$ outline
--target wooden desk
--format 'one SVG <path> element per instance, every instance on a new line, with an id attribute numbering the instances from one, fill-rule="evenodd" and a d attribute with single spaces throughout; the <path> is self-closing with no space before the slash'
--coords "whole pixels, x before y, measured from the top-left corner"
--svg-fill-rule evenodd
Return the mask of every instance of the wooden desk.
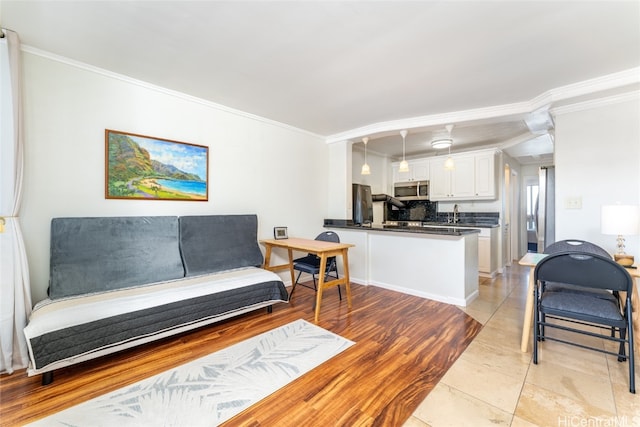
<path id="1" fill-rule="evenodd" d="M 346 289 L 348 307 L 352 308 L 348 258 L 347 252 L 349 248 L 356 245 L 351 244 L 328 242 L 315 240 L 296 238 L 290 238 L 286 239 L 275 239 L 261 240 L 260 243 L 266 247 L 265 260 L 263 268 L 272 271 L 277 271 L 289 268 L 291 276 L 291 284 L 295 283 L 295 275 L 293 261 L 293 250 L 315 254 L 320 257 L 320 271 L 316 299 L 315 318 L 315 322 L 318 323 L 323 291 L 331 287 L 344 284 Z M 344 270 L 342 278 L 325 282 L 325 272 L 328 257 L 342 255 Z M 289 263 L 275 266 L 270 266 L 271 256 L 271 252 L 273 247 L 287 249 Z"/>
<path id="2" fill-rule="evenodd" d="M 547 256 L 547 254 L 533 253 L 528 253 L 519 260 L 520 265 L 530 267 L 530 271 L 527 290 L 527 293 L 521 343 L 521 352 L 527 352 L 531 339 L 535 298 L 534 293 L 534 273 L 535 267 L 540 260 Z M 631 298 L 634 335 L 634 347 L 637 353 L 640 349 L 640 339 L 635 337 L 640 337 L 640 300 L 638 288 L 640 285 L 640 271 L 636 268 L 628 268 L 626 269 L 635 281 L 634 285 L 633 294 Z"/>

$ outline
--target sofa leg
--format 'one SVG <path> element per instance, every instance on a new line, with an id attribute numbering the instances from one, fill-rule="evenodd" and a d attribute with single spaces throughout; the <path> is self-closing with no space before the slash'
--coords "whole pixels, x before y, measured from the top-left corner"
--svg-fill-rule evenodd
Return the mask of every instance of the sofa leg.
<path id="1" fill-rule="evenodd" d="M 273 311 L 273 307 L 274 306 L 270 305 L 268 306 L 267 307 L 267 313 L 272 313 Z"/>
<path id="2" fill-rule="evenodd" d="M 44 386 L 48 385 L 52 383 L 54 379 L 53 371 L 49 371 L 44 373 L 43 372 L 42 377 L 41 384 Z"/>

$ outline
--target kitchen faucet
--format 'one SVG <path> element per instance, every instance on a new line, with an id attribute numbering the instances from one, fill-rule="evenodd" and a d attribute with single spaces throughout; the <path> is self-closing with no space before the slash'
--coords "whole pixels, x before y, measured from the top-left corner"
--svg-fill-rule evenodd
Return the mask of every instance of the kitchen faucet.
<path id="1" fill-rule="evenodd" d="M 458 223 L 459 221 L 458 215 L 459 213 L 458 206 L 459 205 L 455 204 L 453 210 L 453 223 Z"/>

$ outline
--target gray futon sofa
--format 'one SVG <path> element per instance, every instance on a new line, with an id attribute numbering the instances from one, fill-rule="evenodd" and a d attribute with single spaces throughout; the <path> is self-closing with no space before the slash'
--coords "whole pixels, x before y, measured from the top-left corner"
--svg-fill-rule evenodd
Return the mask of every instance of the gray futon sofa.
<path id="1" fill-rule="evenodd" d="M 263 257 L 257 242 L 257 217 L 253 215 L 212 215 L 202 216 L 99 217 L 95 218 L 54 218 L 51 225 L 51 240 L 49 297 L 36 305 L 24 330 L 30 355 L 29 375 L 43 374 L 43 385 L 53 381 L 53 370 L 196 328 L 263 307 L 270 311 L 273 303 L 289 301 L 287 291 L 279 276 L 261 268 Z"/>

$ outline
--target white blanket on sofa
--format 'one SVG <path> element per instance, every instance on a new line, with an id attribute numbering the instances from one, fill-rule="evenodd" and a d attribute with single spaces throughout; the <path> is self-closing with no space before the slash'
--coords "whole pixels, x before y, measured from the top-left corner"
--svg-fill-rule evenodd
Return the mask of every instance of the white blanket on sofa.
<path id="1" fill-rule="evenodd" d="M 36 305 L 24 330 L 28 345 L 33 370 L 34 360 L 31 339 L 55 331 L 86 323 L 184 300 L 244 287 L 251 284 L 282 280 L 274 273 L 257 267 L 246 267 L 238 269 L 211 274 L 156 283 L 144 286 L 54 300 L 46 299 Z M 249 311 L 249 306 L 233 313 Z"/>

